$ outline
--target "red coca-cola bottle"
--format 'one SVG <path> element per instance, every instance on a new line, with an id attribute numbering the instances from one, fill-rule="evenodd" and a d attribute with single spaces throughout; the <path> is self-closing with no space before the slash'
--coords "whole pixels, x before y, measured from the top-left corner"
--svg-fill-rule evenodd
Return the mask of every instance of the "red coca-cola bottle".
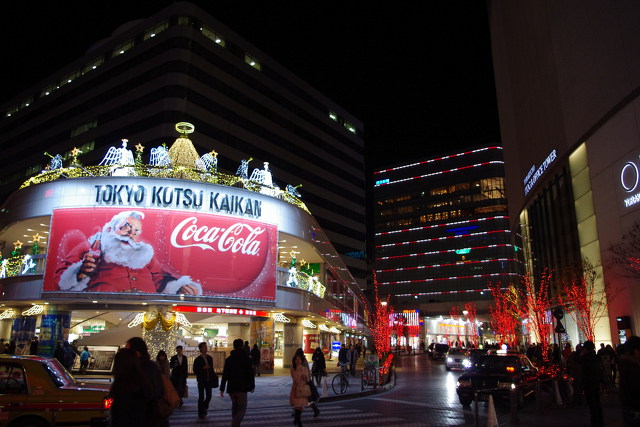
<path id="1" fill-rule="evenodd" d="M 89 251 L 89 255 L 95 260 L 95 264 L 99 263 L 101 259 L 101 232 L 98 232 L 95 237 L 95 239 L 91 246 L 90 250 Z"/>

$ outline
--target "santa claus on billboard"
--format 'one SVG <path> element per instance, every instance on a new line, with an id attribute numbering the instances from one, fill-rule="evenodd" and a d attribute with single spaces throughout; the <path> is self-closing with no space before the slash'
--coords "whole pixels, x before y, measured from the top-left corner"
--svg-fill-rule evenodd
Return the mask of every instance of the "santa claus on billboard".
<path id="1" fill-rule="evenodd" d="M 102 231 L 96 233 L 69 251 L 59 262 L 55 271 L 55 279 L 61 291 L 117 292 L 154 293 L 171 294 L 202 295 L 202 286 L 189 276 L 173 277 L 154 257 L 154 249 L 151 245 L 140 240 L 143 228 L 144 213 L 137 211 L 125 211 L 117 214 L 103 226 Z"/>

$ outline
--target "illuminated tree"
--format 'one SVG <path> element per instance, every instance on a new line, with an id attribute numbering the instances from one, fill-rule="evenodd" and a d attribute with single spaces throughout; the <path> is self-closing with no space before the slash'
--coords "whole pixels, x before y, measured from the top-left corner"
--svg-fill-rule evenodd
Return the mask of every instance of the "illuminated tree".
<path id="1" fill-rule="evenodd" d="M 558 295 L 557 300 L 569 314 L 587 340 L 595 341 L 595 327 L 598 321 L 606 315 L 607 311 L 607 305 L 616 296 L 617 292 L 615 289 L 610 289 L 606 284 L 602 287 L 598 286 L 598 278 L 600 277 L 593 265 L 587 260 L 583 260 L 583 273 L 581 277 L 570 281 L 566 281 L 561 284 L 561 291 Z M 636 266 L 640 266 L 636 261 Z"/>
<path id="2" fill-rule="evenodd" d="M 369 327 L 372 332 L 377 355 L 380 360 L 383 360 L 385 355 L 390 352 L 390 339 L 393 327 L 391 316 L 392 308 L 389 302 L 389 294 L 383 300 L 379 294 L 379 286 L 376 275 L 374 270 L 373 276 L 374 292 L 374 304 L 373 311 L 369 317 Z"/>
<path id="3" fill-rule="evenodd" d="M 515 339 L 518 322 L 518 318 L 513 306 L 510 296 L 513 292 L 511 289 L 514 285 L 510 285 L 507 289 L 502 289 L 500 282 L 494 283 L 490 282 L 489 285 L 494 301 L 490 306 L 491 323 L 493 328 L 501 338 L 502 342 L 506 343 L 512 346 L 516 344 Z"/>
<path id="4" fill-rule="evenodd" d="M 533 332 L 537 342 L 542 346 L 542 353 L 546 361 L 548 356 L 548 349 L 550 338 L 551 316 L 547 316 L 546 313 L 553 304 L 551 299 L 549 289 L 552 275 L 551 271 L 545 269 L 537 285 L 529 274 L 522 278 L 520 286 L 512 286 L 509 296 L 515 310 L 522 319 L 527 318 L 529 326 Z"/>
<path id="5" fill-rule="evenodd" d="M 477 312 L 475 304 L 471 302 L 467 302 L 464 306 L 464 309 L 463 313 L 466 312 L 466 317 L 470 324 L 469 332 L 471 341 L 474 346 L 477 346 L 478 342 L 477 335 L 477 326 L 476 322 L 477 318 Z"/>

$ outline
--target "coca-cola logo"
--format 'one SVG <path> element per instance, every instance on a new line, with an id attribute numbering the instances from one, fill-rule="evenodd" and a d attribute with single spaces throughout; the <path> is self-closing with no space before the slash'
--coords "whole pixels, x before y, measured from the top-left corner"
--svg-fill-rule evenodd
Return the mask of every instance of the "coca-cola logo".
<path id="1" fill-rule="evenodd" d="M 259 256 L 261 241 L 256 239 L 265 232 L 266 228 L 258 226 L 254 227 L 250 225 L 242 223 L 235 223 L 226 228 L 220 227 L 209 227 L 205 225 L 199 226 L 196 217 L 189 217 L 178 224 L 172 232 L 170 241 L 173 247 L 177 248 L 198 247 L 204 250 L 210 250 L 222 252 L 241 253 L 246 255 Z"/>

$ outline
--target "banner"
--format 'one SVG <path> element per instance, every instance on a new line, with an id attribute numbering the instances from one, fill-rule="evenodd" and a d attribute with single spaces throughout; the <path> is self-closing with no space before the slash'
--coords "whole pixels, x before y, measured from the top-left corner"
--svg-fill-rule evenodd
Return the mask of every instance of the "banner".
<path id="1" fill-rule="evenodd" d="M 130 210 L 96 207 L 88 208 L 57 209 L 53 212 L 43 292 L 115 292 L 164 294 L 169 295 L 196 295 L 264 300 L 275 300 L 277 247 L 277 226 L 247 219 L 200 213 L 153 209 Z"/>

